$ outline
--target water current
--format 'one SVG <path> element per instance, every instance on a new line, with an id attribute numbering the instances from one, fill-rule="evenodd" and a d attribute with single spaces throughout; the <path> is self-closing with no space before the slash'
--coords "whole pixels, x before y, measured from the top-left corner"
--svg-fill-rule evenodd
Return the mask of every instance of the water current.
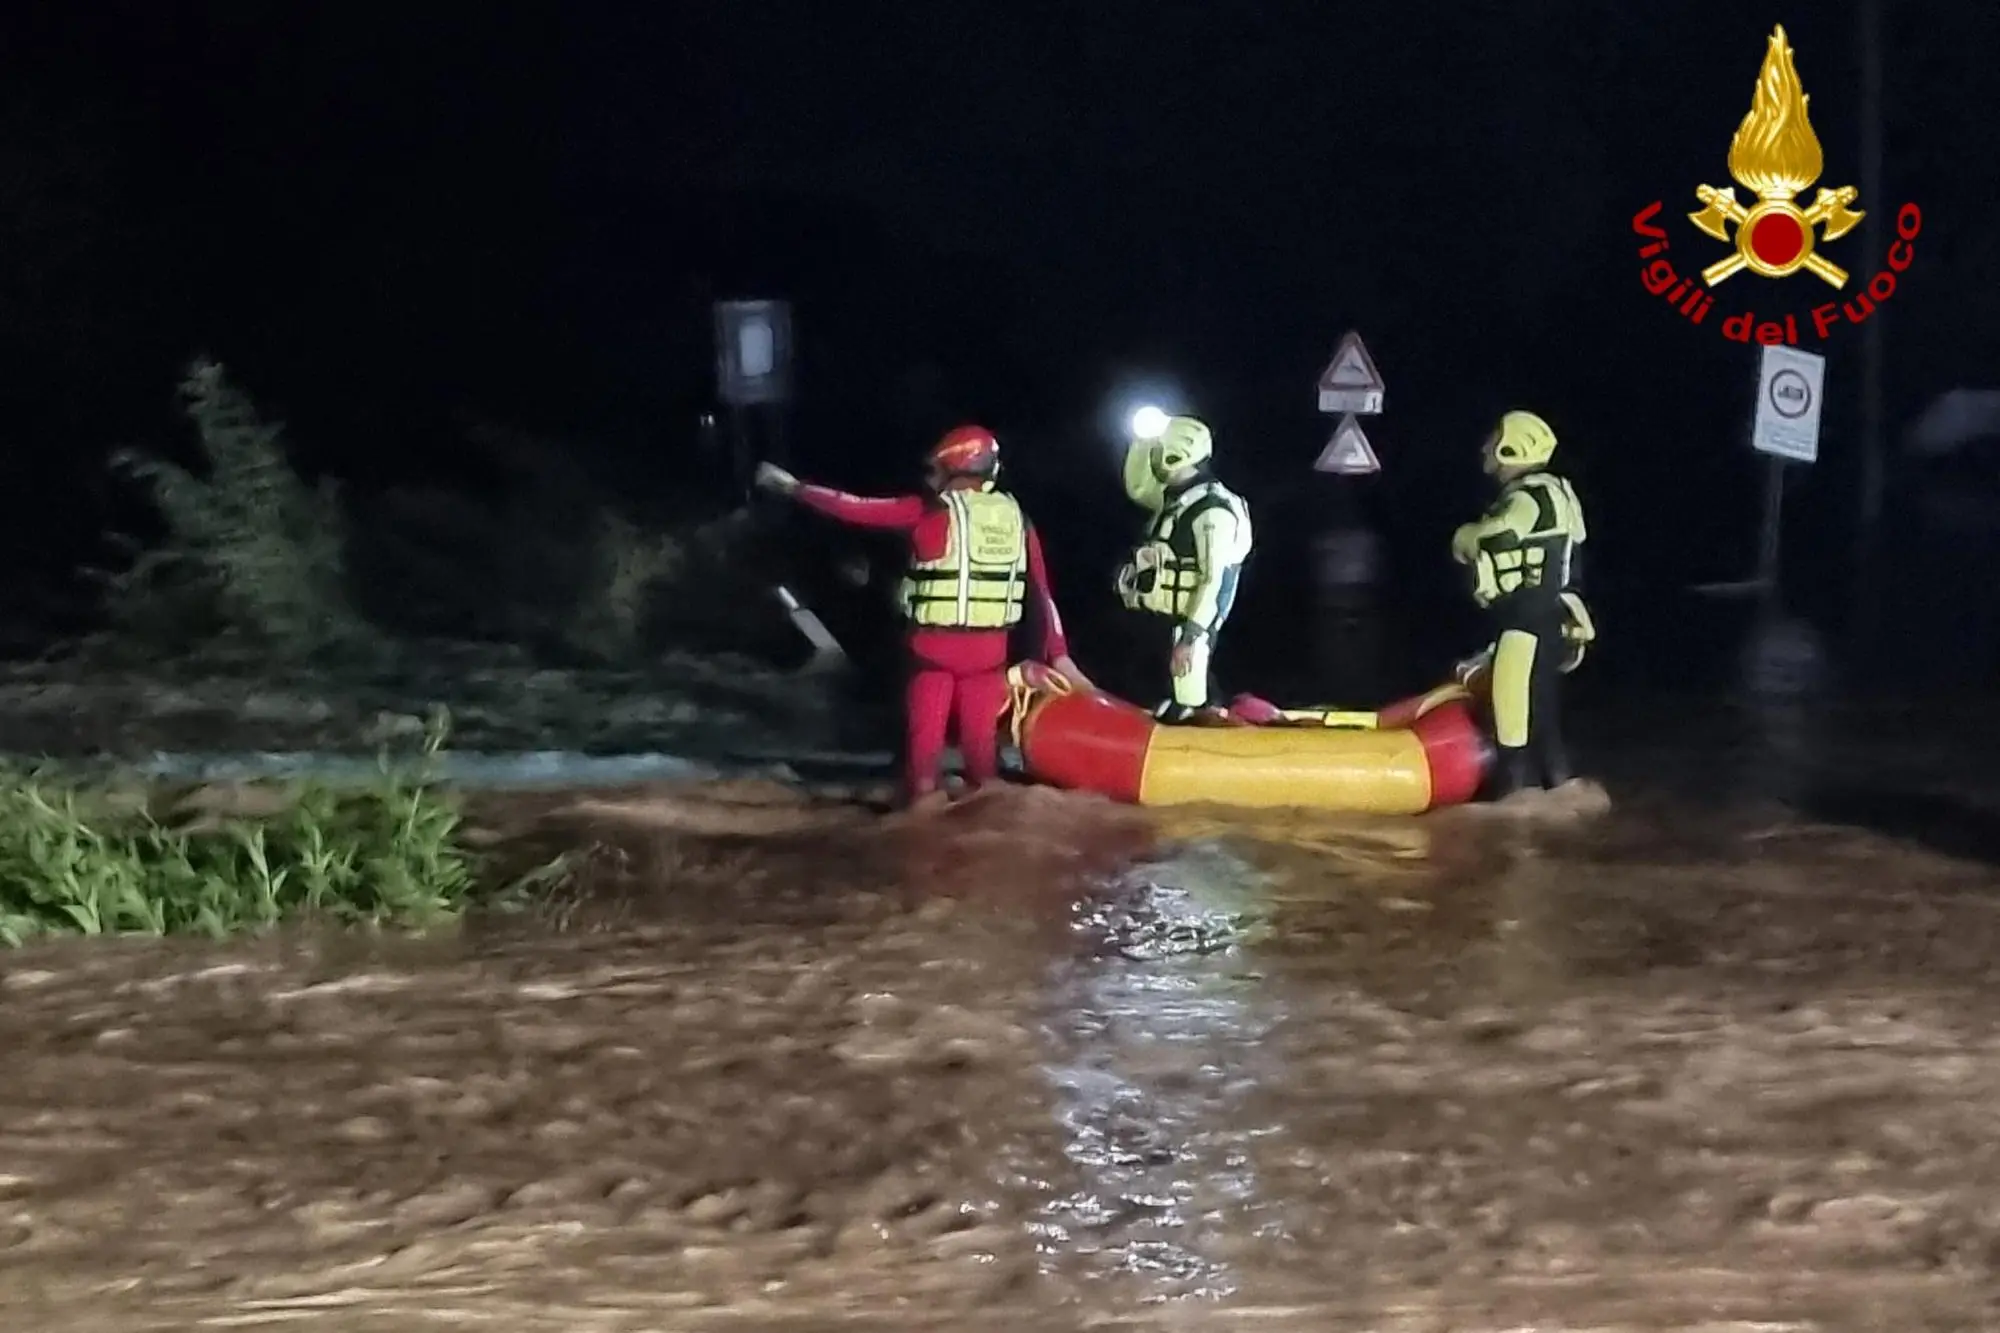
<path id="1" fill-rule="evenodd" d="M 473 923 L 454 938 L 406 943 L 297 936 L 222 945 L 83 942 L 0 958 L 0 1328 L 103 1332 L 211 1328 L 593 1330 L 741 1329 L 1982 1330 L 2000 1327 L 1999 841 L 1983 758 L 1991 707 L 1844 702 L 1826 689 L 1810 634 L 1767 635 L 1722 703 L 1640 690 L 1580 707 L 1578 742 L 1617 804 L 1601 819 L 1508 819 L 1467 809 L 1409 822 L 1195 810 L 1139 817 L 1048 792 L 1005 792 L 933 817 L 884 820 L 833 795 L 654 783 L 636 795 L 495 795 L 477 817 L 500 830 L 526 819 L 602 851 L 603 881 L 556 921 Z"/>

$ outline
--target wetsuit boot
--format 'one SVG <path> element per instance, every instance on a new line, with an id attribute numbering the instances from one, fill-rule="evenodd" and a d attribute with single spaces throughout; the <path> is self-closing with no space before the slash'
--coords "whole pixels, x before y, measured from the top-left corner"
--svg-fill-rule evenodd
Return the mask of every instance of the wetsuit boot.
<path id="1" fill-rule="evenodd" d="M 1500 799 L 1520 791 L 1540 788 L 1535 757 L 1527 747 L 1499 749 L 1492 786 L 1493 799 Z"/>
<path id="2" fill-rule="evenodd" d="M 1541 777 L 1548 789 L 1553 790 L 1570 781 L 1575 775 L 1566 744 L 1562 722 L 1562 673 L 1558 670 L 1540 669 L 1537 674 L 1533 732 L 1530 747 L 1534 754 Z M 1554 646 L 1544 640 L 1545 647 Z"/>
<path id="3" fill-rule="evenodd" d="M 1561 738 L 1557 735 L 1544 740 L 1536 747 L 1539 752 L 1539 766 L 1543 781 L 1549 789 L 1553 790 L 1571 781 L 1575 774 L 1567 749 Z"/>

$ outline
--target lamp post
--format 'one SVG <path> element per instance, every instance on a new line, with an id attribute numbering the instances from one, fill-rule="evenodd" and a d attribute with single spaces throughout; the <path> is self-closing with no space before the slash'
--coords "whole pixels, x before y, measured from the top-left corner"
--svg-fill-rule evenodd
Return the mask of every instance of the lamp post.
<path id="1" fill-rule="evenodd" d="M 1885 366 L 1884 328 L 1887 311 L 1879 311 L 1862 326 L 1862 356 L 1860 422 L 1862 439 L 1856 560 L 1856 620 L 1862 635 L 1869 635 L 1875 607 L 1874 565 L 1883 503 L 1885 410 L 1883 378 Z M 1860 167 L 1862 196 L 1871 201 L 1864 224 L 1864 252 L 1873 256 L 1883 252 L 1883 222 L 1889 206 L 1883 194 L 1883 85 L 1879 0 L 1856 0 L 1856 36 L 1861 69 Z"/>

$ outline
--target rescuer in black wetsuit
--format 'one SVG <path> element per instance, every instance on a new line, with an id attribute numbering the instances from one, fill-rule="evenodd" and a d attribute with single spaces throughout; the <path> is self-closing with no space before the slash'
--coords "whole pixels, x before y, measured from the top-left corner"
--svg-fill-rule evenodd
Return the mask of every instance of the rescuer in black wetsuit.
<path id="1" fill-rule="evenodd" d="M 1530 412 L 1508 411 L 1484 446 L 1483 467 L 1502 486 L 1496 500 L 1479 519 L 1458 529 L 1451 544 L 1454 559 L 1472 568 L 1474 597 L 1493 622 L 1490 687 L 1493 726 L 1500 751 L 1499 794 L 1527 788 L 1560 786 L 1574 776 L 1562 733 L 1560 712 L 1561 678 L 1575 668 L 1596 632 L 1580 594 L 1580 550 L 1588 535 L 1581 504 L 1569 482 L 1547 469 L 1557 444 L 1548 422 Z"/>

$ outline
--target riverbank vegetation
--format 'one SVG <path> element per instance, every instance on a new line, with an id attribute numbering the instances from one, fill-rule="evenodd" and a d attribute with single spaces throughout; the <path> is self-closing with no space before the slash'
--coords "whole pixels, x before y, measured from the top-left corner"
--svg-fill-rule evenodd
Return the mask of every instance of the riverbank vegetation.
<path id="1" fill-rule="evenodd" d="M 734 493 L 630 497 L 572 460 L 576 450 L 486 424 L 466 423 L 453 489 L 417 477 L 357 487 L 300 468 L 284 424 L 269 418 L 221 364 L 203 357 L 190 364 L 180 388 L 188 429 L 177 450 L 125 450 L 111 460 L 141 512 L 151 511 L 151 536 L 113 535 L 119 557 L 94 573 L 107 623 L 88 645 L 96 654 L 184 655 L 223 648 L 280 663 L 371 664 L 432 639 L 526 647 L 546 665 L 630 667 L 674 651 L 803 654 L 769 586 L 768 556 Z"/>
<path id="2" fill-rule="evenodd" d="M 387 928 L 419 928 L 452 919 L 481 899 L 505 900 L 511 891 L 557 877 L 559 864 L 501 882 L 465 837 L 461 811 L 428 777 L 446 734 L 441 715 L 426 734 L 421 754 L 404 760 L 384 754 L 380 779 L 356 788 L 310 783 L 257 789 L 256 799 L 221 804 L 205 788 L 168 795 L 96 778 L 46 771 L 0 773 L 0 942 L 13 946 L 50 935 L 189 934 L 219 937 L 296 921 Z"/>

